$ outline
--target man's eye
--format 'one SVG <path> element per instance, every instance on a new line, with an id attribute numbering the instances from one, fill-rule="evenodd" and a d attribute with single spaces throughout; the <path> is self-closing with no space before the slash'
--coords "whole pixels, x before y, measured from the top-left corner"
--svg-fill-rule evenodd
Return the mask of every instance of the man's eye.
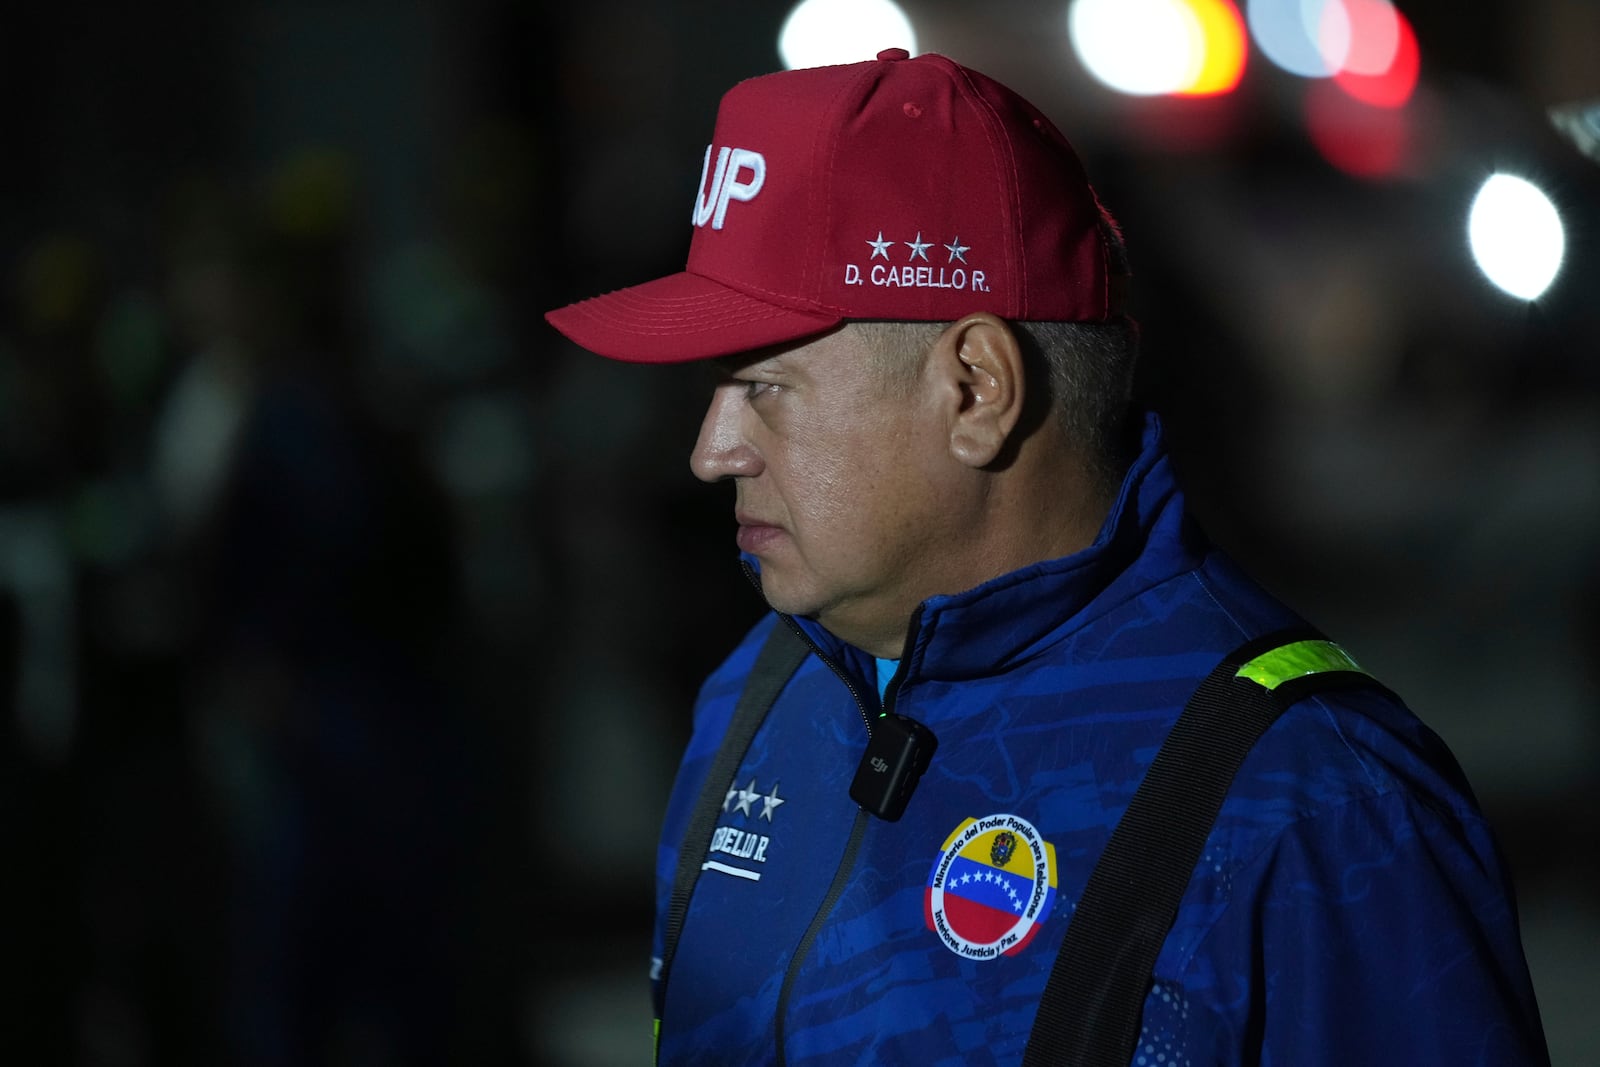
<path id="1" fill-rule="evenodd" d="M 742 384 L 747 399 L 752 399 L 770 392 L 775 392 L 780 387 L 775 383 L 753 380 L 742 380 Z"/>

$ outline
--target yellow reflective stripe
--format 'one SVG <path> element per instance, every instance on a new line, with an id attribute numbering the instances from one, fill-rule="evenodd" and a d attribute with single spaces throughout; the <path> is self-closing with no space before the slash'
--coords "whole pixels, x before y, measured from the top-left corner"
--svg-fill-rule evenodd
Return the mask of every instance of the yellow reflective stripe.
<path id="1" fill-rule="evenodd" d="M 1307 640 L 1289 644 L 1262 654 L 1243 665 L 1236 673 L 1236 677 L 1245 677 L 1272 691 L 1285 682 L 1310 675 L 1336 671 L 1351 671 L 1366 673 L 1342 648 L 1331 642 L 1320 640 Z"/>
<path id="2" fill-rule="evenodd" d="M 661 1020 L 658 1018 L 654 1019 L 653 1050 L 653 1062 L 659 1062 L 659 1043 Z"/>

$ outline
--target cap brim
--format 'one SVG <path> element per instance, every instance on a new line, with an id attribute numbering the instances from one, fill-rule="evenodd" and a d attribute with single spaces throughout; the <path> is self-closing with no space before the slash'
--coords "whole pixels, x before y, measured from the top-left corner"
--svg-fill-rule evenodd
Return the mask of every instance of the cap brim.
<path id="1" fill-rule="evenodd" d="M 796 340 L 824 332 L 841 322 L 843 317 L 795 310 L 764 302 L 699 275 L 683 272 L 571 304 L 546 313 L 546 321 L 578 345 L 606 358 L 639 363 L 675 363 L 726 356 Z"/>

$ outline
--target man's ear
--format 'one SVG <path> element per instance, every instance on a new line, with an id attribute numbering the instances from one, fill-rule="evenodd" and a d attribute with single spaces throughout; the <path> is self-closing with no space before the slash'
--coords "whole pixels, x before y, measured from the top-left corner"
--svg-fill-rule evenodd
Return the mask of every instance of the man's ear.
<path id="1" fill-rule="evenodd" d="M 1022 417 L 1025 392 L 1024 361 L 1016 336 L 1004 319 L 987 312 L 976 312 L 953 323 L 938 340 L 936 365 L 948 388 L 944 394 L 951 400 L 949 448 L 958 461 L 974 468 L 987 467 L 1007 452 L 1007 443 Z"/>

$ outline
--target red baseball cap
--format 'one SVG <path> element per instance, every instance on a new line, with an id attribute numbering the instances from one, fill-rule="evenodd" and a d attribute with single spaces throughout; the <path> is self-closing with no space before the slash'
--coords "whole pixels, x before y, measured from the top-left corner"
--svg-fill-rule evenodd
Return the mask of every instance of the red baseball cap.
<path id="1" fill-rule="evenodd" d="M 1103 321 L 1116 313 L 1100 207 L 1073 148 L 1041 112 L 998 82 L 941 56 L 888 49 L 869 62 L 780 72 L 743 81 L 723 96 L 691 217 L 693 232 L 686 271 L 552 310 L 546 320 L 580 346 L 610 358 L 641 363 L 673 363 L 728 355 L 817 335 L 848 319 L 949 321 L 979 310 L 1022 321 Z"/>

